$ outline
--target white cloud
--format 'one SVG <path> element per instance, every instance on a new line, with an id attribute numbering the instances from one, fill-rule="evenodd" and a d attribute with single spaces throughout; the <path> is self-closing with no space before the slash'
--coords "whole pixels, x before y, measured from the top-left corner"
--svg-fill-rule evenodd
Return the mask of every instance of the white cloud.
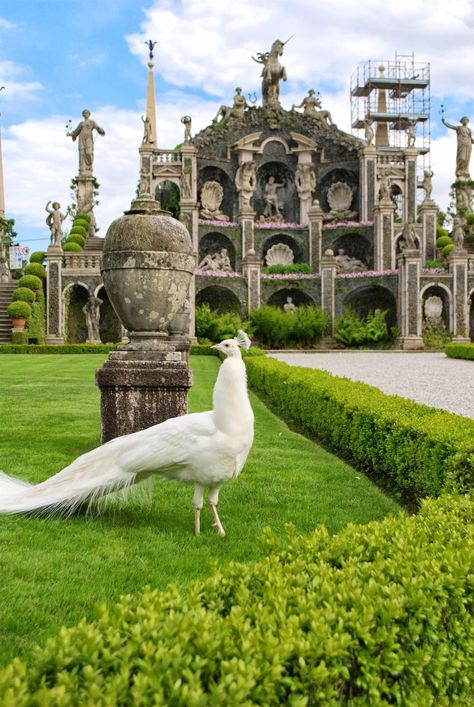
<path id="1" fill-rule="evenodd" d="M 3 29 L 7 30 L 12 29 L 17 26 L 16 25 L 10 21 L 0 17 L 0 29 Z"/>
<path id="2" fill-rule="evenodd" d="M 0 61 L 0 85 L 5 87 L 5 91 L 2 91 L 2 100 L 11 101 L 29 100 L 35 97 L 37 93 L 42 87 L 41 83 L 34 81 L 22 81 L 18 80 L 27 72 L 24 68 L 11 61 Z"/>

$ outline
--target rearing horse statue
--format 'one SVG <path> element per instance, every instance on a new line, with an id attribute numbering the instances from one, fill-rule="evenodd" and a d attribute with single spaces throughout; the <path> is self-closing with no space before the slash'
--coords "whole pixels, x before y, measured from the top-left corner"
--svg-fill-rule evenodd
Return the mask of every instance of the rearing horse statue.
<path id="1" fill-rule="evenodd" d="M 283 53 L 284 46 L 289 40 L 283 42 L 277 39 L 273 43 L 270 52 L 260 53 L 256 54 L 258 58 L 252 57 L 254 61 L 263 65 L 261 76 L 262 78 L 262 101 L 264 107 L 280 108 L 279 95 L 279 84 L 280 80 L 286 81 L 287 77 L 285 69 L 279 62 L 279 58 Z"/>

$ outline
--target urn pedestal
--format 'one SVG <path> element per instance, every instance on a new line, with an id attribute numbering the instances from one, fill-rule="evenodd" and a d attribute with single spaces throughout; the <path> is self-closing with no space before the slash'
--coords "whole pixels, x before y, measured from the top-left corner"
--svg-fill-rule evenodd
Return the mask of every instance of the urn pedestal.
<path id="1" fill-rule="evenodd" d="M 129 342 L 110 354 L 105 364 L 96 374 L 96 381 L 101 391 L 101 442 L 142 429 L 187 412 L 187 394 L 193 380 L 187 363 L 190 343 L 189 337 L 175 335 L 173 325 L 187 298 L 195 266 L 195 257 L 190 236 L 184 225 L 159 208 L 155 200 L 142 198 L 133 202 L 131 210 L 112 223 L 107 232 L 103 251 L 102 272 L 106 291 L 118 317 L 128 332 Z M 170 324 L 174 335 L 169 335 Z"/>

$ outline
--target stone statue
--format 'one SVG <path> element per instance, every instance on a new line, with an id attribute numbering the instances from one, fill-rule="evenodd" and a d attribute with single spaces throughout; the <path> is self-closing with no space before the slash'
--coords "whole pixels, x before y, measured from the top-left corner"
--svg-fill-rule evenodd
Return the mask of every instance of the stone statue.
<path id="1" fill-rule="evenodd" d="M 94 154 L 94 146 L 93 131 L 96 130 L 101 135 L 105 135 L 105 131 L 94 121 L 90 119 L 91 112 L 86 108 L 82 113 L 84 120 L 80 122 L 74 131 L 65 133 L 72 138 L 74 142 L 79 137 L 79 175 L 92 176 Z"/>
<path id="2" fill-rule="evenodd" d="M 433 172 L 430 170 L 424 170 L 423 187 L 425 194 L 425 199 L 430 201 L 432 190 L 432 182 Z"/>
<path id="3" fill-rule="evenodd" d="M 264 209 L 264 216 L 269 218 L 275 216 L 280 219 L 282 218 L 282 214 L 280 210 L 282 207 L 282 203 L 278 201 L 277 189 L 285 187 L 285 183 L 279 183 L 275 181 L 275 177 L 270 176 L 265 186 L 264 191 L 265 208 Z"/>
<path id="4" fill-rule="evenodd" d="M 277 39 L 273 43 L 270 52 L 261 53 L 257 53 L 257 59 L 251 57 L 254 61 L 263 65 L 261 76 L 262 78 L 262 99 L 263 107 L 276 108 L 281 108 L 279 97 L 279 84 L 280 80 L 286 81 L 287 77 L 285 69 L 279 62 L 279 57 L 282 56 L 284 45 L 288 42 L 283 42 Z"/>
<path id="5" fill-rule="evenodd" d="M 372 126 L 373 125 L 373 121 L 370 117 L 364 121 L 364 131 L 365 139 L 367 142 L 367 146 L 372 146 L 374 142 L 374 139 L 375 135 L 374 130 Z"/>
<path id="6" fill-rule="evenodd" d="M 471 130 L 468 126 L 469 121 L 468 117 L 464 116 L 460 120 L 460 125 L 457 126 L 450 123 L 443 118 L 442 121 L 445 126 L 456 131 L 457 135 L 456 171 L 456 178 L 463 180 L 470 180 L 469 167 L 470 158 L 471 158 L 473 140 Z"/>
<path id="7" fill-rule="evenodd" d="M 302 198 L 309 197 L 316 187 L 316 178 L 313 165 L 312 163 L 299 163 L 295 173 L 295 182 L 298 193 Z"/>
<path id="8" fill-rule="evenodd" d="M 139 189 L 139 196 L 150 195 L 150 185 L 149 176 L 147 172 L 142 169 L 140 172 Z"/>
<path id="9" fill-rule="evenodd" d="M 344 248 L 339 248 L 337 256 L 335 258 L 338 272 L 361 272 L 367 270 L 367 265 L 361 261 L 346 254 Z"/>
<path id="10" fill-rule="evenodd" d="M 464 245 L 464 239 L 465 235 L 464 230 L 464 219 L 456 215 L 453 220 L 453 228 L 451 236 L 456 249 L 462 250 Z"/>
<path id="11" fill-rule="evenodd" d="M 183 160 L 183 166 L 181 182 L 182 197 L 185 199 L 190 199 L 192 196 L 192 163 L 190 158 L 188 158 Z"/>
<path id="12" fill-rule="evenodd" d="M 244 208 L 250 207 L 250 200 L 254 193 L 256 186 L 256 165 L 254 161 L 247 161 L 242 163 L 237 170 L 235 178 L 235 183 L 237 191 L 240 192 L 242 202 L 241 206 Z"/>
<path id="13" fill-rule="evenodd" d="M 329 111 L 325 110 L 321 110 L 321 102 L 319 98 L 315 96 L 315 92 L 314 89 L 309 89 L 308 94 L 299 105 L 293 104 L 292 106 L 292 110 L 299 108 L 303 108 L 303 115 L 306 117 L 310 117 L 316 119 L 324 125 L 327 126 L 333 125 L 332 117 Z"/>
<path id="14" fill-rule="evenodd" d="M 92 343 L 100 342 L 100 333 L 99 329 L 100 315 L 100 307 L 103 302 L 104 301 L 95 296 L 91 295 L 82 310 L 85 314 L 88 333 L 88 341 Z"/>
<path id="15" fill-rule="evenodd" d="M 411 250 L 417 249 L 416 238 L 416 230 L 415 226 L 412 222 L 408 222 L 403 226 L 402 235 L 403 245 L 400 244 L 401 249 L 404 250 L 406 249 Z"/>
<path id="16" fill-rule="evenodd" d="M 214 180 L 209 180 L 204 183 L 201 192 L 201 203 L 200 216 L 204 219 L 229 221 L 229 218 L 227 215 L 220 211 L 220 206 L 224 197 L 224 192 L 220 183 Z"/>
<path id="17" fill-rule="evenodd" d="M 293 298 L 289 296 L 286 298 L 286 302 L 283 306 L 283 310 L 286 312 L 290 312 L 291 314 L 295 314 L 296 312 L 297 307 L 293 302 Z"/>
<path id="18" fill-rule="evenodd" d="M 51 245 L 59 246 L 60 244 L 62 233 L 62 223 L 68 217 L 60 211 L 60 203 L 48 201 L 46 205 L 45 209 L 48 214 L 46 221 L 46 223 L 51 233 L 51 239 L 50 241 Z"/>
<path id="19" fill-rule="evenodd" d="M 192 126 L 192 118 L 188 115 L 186 115 L 181 118 L 181 122 L 183 123 L 185 129 L 184 132 L 184 144 L 188 144 L 191 143 L 192 138 L 191 134 Z"/>
<path id="20" fill-rule="evenodd" d="M 378 177 L 380 181 L 379 198 L 386 200 L 391 198 L 390 185 L 390 168 L 384 168 L 379 172 Z"/>
<path id="21" fill-rule="evenodd" d="M 413 148 L 415 145 L 416 138 L 415 125 L 414 121 L 408 121 L 407 124 L 407 148 Z"/>
<path id="22" fill-rule="evenodd" d="M 151 139 L 151 124 L 150 120 L 148 116 L 145 117 L 141 116 L 141 119 L 143 123 L 144 127 L 144 134 L 142 140 L 142 144 L 146 144 L 150 143 Z"/>
<path id="23" fill-rule="evenodd" d="M 236 87 L 233 102 L 233 106 L 220 105 L 216 115 L 212 122 L 214 124 L 218 123 L 219 118 L 221 118 L 220 124 L 226 122 L 231 118 L 234 118 L 240 120 L 244 117 L 245 111 L 248 107 L 246 99 L 242 94 L 242 90 L 240 87 Z"/>
<path id="24" fill-rule="evenodd" d="M 203 270 L 222 271 L 232 271 L 232 268 L 228 252 L 226 248 L 222 248 L 213 254 L 207 254 L 199 264 L 198 268 Z"/>

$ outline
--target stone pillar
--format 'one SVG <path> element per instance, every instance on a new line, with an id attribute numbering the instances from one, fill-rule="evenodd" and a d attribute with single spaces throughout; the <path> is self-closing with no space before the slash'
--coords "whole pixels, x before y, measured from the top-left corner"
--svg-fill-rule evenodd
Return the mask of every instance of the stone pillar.
<path id="1" fill-rule="evenodd" d="M 417 175 L 416 170 L 417 164 L 418 150 L 415 148 L 406 148 L 404 152 L 405 158 L 405 191 L 403 221 L 416 223 L 417 218 Z"/>
<path id="2" fill-rule="evenodd" d="M 406 249 L 398 256 L 397 263 L 399 269 L 398 318 L 399 338 L 397 343 L 401 349 L 423 349 L 422 330 L 422 314 L 419 293 L 420 289 L 419 285 L 421 268 L 421 254 L 419 250 Z"/>
<path id="3" fill-rule="evenodd" d="M 374 270 L 379 271 L 393 268 L 393 240 L 394 216 L 395 206 L 390 198 L 382 198 L 374 208 Z"/>
<path id="4" fill-rule="evenodd" d="M 244 260 L 249 252 L 255 252 L 254 234 L 255 214 L 252 208 L 248 207 L 247 209 L 242 209 L 238 215 L 238 220 L 241 229 L 242 245 L 242 257 Z"/>
<path id="5" fill-rule="evenodd" d="M 366 221 L 371 220 L 373 216 L 373 210 L 376 202 L 377 188 L 376 190 L 377 178 L 377 171 L 376 167 L 377 157 L 377 151 L 375 146 L 368 146 L 361 149 L 359 153 L 360 167 L 360 221 Z"/>
<path id="6" fill-rule="evenodd" d="M 318 201 L 314 200 L 312 205 L 308 213 L 309 223 L 309 260 L 311 271 L 315 273 L 319 272 L 322 250 L 322 239 L 323 217 L 323 212 Z"/>
<path id="7" fill-rule="evenodd" d="M 424 261 L 436 259 L 436 236 L 437 214 L 437 206 L 435 202 L 430 199 L 425 199 L 419 207 L 419 213 L 422 226 L 422 251 L 424 255 Z"/>
<path id="8" fill-rule="evenodd" d="M 194 252 L 198 254 L 198 229 L 199 207 L 197 200 L 197 172 L 196 149 L 192 143 L 184 143 L 181 148 L 182 173 L 180 182 L 181 186 L 180 191 L 180 216 L 179 220 L 185 225 L 191 237 Z M 188 319 L 189 323 L 189 335 L 194 341 L 195 329 L 195 278 L 193 277 L 190 287 L 189 298 L 191 306 Z"/>
<path id="9" fill-rule="evenodd" d="M 332 250 L 328 249 L 322 257 L 320 262 L 321 274 L 321 307 L 327 316 L 328 324 L 327 330 L 332 338 L 334 334 L 335 306 L 335 281 L 337 270 L 337 264 Z"/>
<path id="10" fill-rule="evenodd" d="M 63 252 L 61 246 L 50 245 L 47 250 L 47 285 L 46 308 L 46 342 L 49 344 L 64 344 L 64 339 L 63 305 L 62 298 L 62 266 Z"/>
<path id="11" fill-rule="evenodd" d="M 449 270 L 452 276 L 453 308 L 452 329 L 453 341 L 464 343 L 470 343 L 469 330 L 469 301 L 468 278 L 468 252 L 463 249 L 456 249 L 448 256 Z"/>
<path id="12" fill-rule="evenodd" d="M 247 280 L 247 300 L 248 312 L 259 307 L 260 305 L 260 281 L 261 259 L 252 248 L 246 254 L 242 262 L 242 267 L 243 275 Z"/>

